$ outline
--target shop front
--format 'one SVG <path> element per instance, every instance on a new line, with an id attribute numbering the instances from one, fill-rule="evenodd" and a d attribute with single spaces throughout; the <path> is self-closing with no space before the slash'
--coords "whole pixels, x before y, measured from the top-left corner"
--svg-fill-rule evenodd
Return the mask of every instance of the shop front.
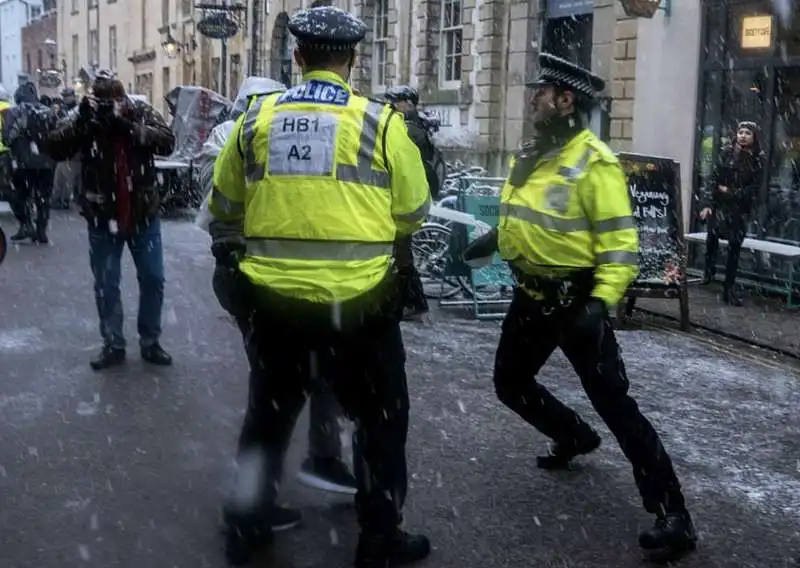
<path id="1" fill-rule="evenodd" d="M 720 149 L 731 142 L 737 123 L 744 120 L 756 122 L 760 126 L 759 139 L 766 158 L 763 179 L 751 218 L 750 234 L 758 238 L 800 246 L 800 11 L 790 14 L 777 13 L 771 0 L 703 0 L 703 21 L 698 110 L 698 133 L 695 152 L 694 192 L 699 196 L 704 191 Z M 741 270 L 760 279 L 782 279 L 788 271 L 788 265 L 781 265 L 779 260 L 758 257 L 743 260 Z M 703 230 L 697 219 L 699 201 L 693 199 L 693 230 Z M 702 265 L 702 255 L 694 255 L 690 262 L 698 267 Z"/>

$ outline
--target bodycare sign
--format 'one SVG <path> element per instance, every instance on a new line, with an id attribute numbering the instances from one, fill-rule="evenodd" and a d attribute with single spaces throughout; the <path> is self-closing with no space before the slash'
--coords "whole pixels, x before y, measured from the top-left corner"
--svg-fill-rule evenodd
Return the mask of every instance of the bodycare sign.
<path id="1" fill-rule="evenodd" d="M 742 18 L 742 28 L 740 41 L 742 49 L 763 49 L 772 47 L 772 40 L 773 20 L 772 16 L 767 15 L 765 16 L 750 16 Z"/>

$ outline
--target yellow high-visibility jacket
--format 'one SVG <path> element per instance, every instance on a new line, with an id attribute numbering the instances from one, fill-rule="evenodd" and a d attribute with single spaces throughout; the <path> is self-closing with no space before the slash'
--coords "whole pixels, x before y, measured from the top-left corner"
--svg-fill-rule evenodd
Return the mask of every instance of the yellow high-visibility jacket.
<path id="1" fill-rule="evenodd" d="M 616 157 L 610 149 L 589 130 L 585 129 L 557 151 L 542 156 L 524 185 L 515 189 L 507 180 L 502 191 L 498 241 L 501 256 L 523 272 L 533 275 L 557 277 L 578 269 L 595 268 L 595 283 L 592 296 L 601 299 L 609 306 L 617 304 L 638 272 L 638 234 L 632 213 L 626 178 Z M 533 296 L 537 296 L 535 291 L 525 290 Z"/>
<path id="2" fill-rule="evenodd" d="M 239 267 L 253 282 L 287 296 L 322 303 L 337 303 L 363 295 L 383 280 L 390 269 L 394 240 L 398 234 L 410 234 L 422 225 L 430 205 L 429 191 L 420 152 L 410 139 L 402 116 L 384 104 L 353 94 L 352 89 L 336 73 L 317 71 L 305 74 L 303 83 L 285 92 L 257 97 L 238 121 L 216 161 L 213 188 L 208 207 L 215 219 L 227 223 L 242 222 L 247 251 Z"/>
<path id="3" fill-rule="evenodd" d="M 5 152 L 9 150 L 4 144 L 1 136 L 3 129 L 3 121 L 4 119 L 3 112 L 10 108 L 12 105 L 5 101 L 0 101 L 0 153 Z"/>

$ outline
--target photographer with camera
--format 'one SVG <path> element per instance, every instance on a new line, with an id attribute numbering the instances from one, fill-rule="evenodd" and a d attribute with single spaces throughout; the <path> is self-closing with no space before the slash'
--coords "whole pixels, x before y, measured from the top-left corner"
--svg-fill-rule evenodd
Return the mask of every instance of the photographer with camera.
<path id="1" fill-rule="evenodd" d="M 164 287 L 163 251 L 159 215 L 159 195 L 156 185 L 155 155 L 169 155 L 174 149 L 174 136 L 160 115 L 148 104 L 130 99 L 120 81 L 109 71 L 100 70 L 92 85 L 92 94 L 81 101 L 77 115 L 67 120 L 52 132 L 48 140 L 48 148 L 53 159 L 62 161 L 80 156 L 82 181 L 76 198 L 82 214 L 87 220 L 91 266 L 95 281 L 94 288 L 104 345 L 99 357 L 91 362 L 92 369 L 99 370 L 123 363 L 126 356 L 120 288 L 122 251 L 127 243 L 136 267 L 140 290 L 138 326 L 142 359 L 156 365 L 169 366 L 173 359 L 159 344 Z"/>

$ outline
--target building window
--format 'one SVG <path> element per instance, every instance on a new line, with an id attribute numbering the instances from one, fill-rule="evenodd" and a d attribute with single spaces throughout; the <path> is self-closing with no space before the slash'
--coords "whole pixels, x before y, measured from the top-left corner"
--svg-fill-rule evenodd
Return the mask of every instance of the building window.
<path id="1" fill-rule="evenodd" d="M 210 89 L 216 92 L 220 92 L 221 66 L 221 61 L 219 57 L 214 57 L 216 58 L 212 58 L 211 65 L 211 84 Z"/>
<path id="2" fill-rule="evenodd" d="M 147 31 L 148 27 L 147 12 L 147 2 L 141 2 L 140 14 L 141 32 L 141 49 L 144 50 L 147 44 Z"/>
<path id="3" fill-rule="evenodd" d="M 99 64 L 99 34 L 98 30 L 89 30 L 89 44 L 90 64 Z"/>
<path id="4" fill-rule="evenodd" d="M 109 26 L 109 64 L 112 69 L 117 69 L 117 26 Z"/>
<path id="5" fill-rule="evenodd" d="M 162 25 L 165 26 L 169 24 L 170 20 L 170 0 L 162 0 L 162 15 L 161 13 L 162 21 Z"/>
<path id="6" fill-rule="evenodd" d="M 190 17 L 192 13 L 192 0 L 181 0 L 181 11 L 183 19 Z"/>
<path id="7" fill-rule="evenodd" d="M 230 100 L 235 100 L 241 83 L 241 56 L 238 54 L 232 54 L 230 57 L 230 71 L 229 90 L 227 94 Z"/>
<path id="8" fill-rule="evenodd" d="M 36 6 L 32 6 L 34 7 L 31 7 L 30 18 L 32 20 L 34 20 L 40 17 L 42 13 L 42 11 L 41 7 Z"/>
<path id="9" fill-rule="evenodd" d="M 462 35 L 463 31 L 461 16 L 462 10 L 461 0 L 442 0 L 441 19 L 441 38 L 439 58 L 440 65 L 439 74 L 442 87 L 449 88 L 454 88 L 459 86 L 461 78 Z"/>
<path id="10" fill-rule="evenodd" d="M 376 0 L 374 7 L 373 43 L 372 66 L 373 70 L 372 85 L 372 90 L 380 90 L 386 86 L 387 82 L 387 67 L 388 45 L 389 0 Z"/>
<path id="11" fill-rule="evenodd" d="M 71 9 L 72 13 L 77 13 L 79 10 L 79 1 L 81 0 L 71 0 Z"/>
<path id="12" fill-rule="evenodd" d="M 136 76 L 135 83 L 135 93 L 137 94 L 144 95 L 147 99 L 148 103 L 152 101 L 152 84 L 153 78 L 152 73 L 147 73 L 145 74 L 141 74 Z"/>
<path id="13" fill-rule="evenodd" d="M 593 14 L 582 14 L 563 18 L 554 18 L 547 20 L 544 41 L 544 51 L 565 59 L 577 64 L 586 69 L 591 69 L 591 58 L 593 38 Z"/>
<path id="14" fill-rule="evenodd" d="M 29 75 L 30 74 L 32 73 L 31 62 L 31 58 L 30 53 L 26 53 L 26 71 Z"/>
<path id="15" fill-rule="evenodd" d="M 170 92 L 171 86 L 171 73 L 169 67 L 162 67 L 162 90 L 163 96 Z M 163 113 L 164 118 L 169 116 L 169 107 L 166 101 L 166 96 L 162 97 Z"/>
<path id="16" fill-rule="evenodd" d="M 43 70 L 43 55 L 42 50 L 38 50 L 37 53 L 37 70 L 39 71 Z"/>
<path id="17" fill-rule="evenodd" d="M 79 39 L 79 35 L 72 35 L 72 70 L 73 75 L 77 76 L 80 66 Z"/>
<path id="18" fill-rule="evenodd" d="M 99 4 L 99 0 L 88 0 L 88 8 L 90 9 L 97 8 Z"/>

